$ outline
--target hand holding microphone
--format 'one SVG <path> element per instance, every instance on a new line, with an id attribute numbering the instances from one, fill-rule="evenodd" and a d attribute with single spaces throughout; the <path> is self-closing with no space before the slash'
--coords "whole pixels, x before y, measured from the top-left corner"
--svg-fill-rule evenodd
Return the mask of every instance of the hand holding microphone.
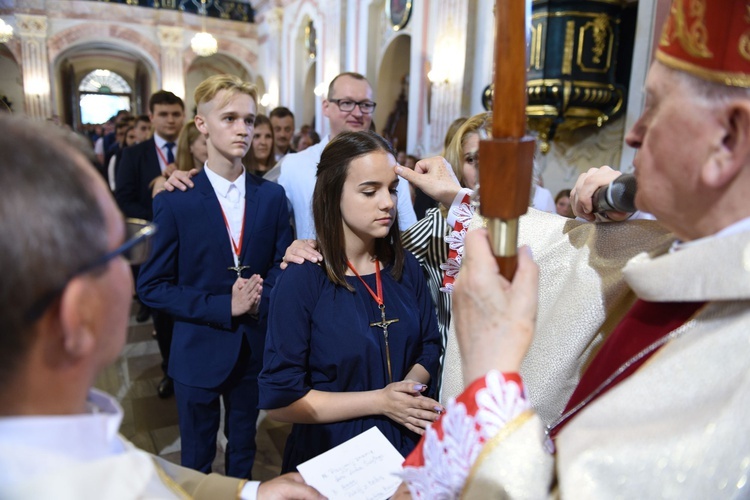
<path id="1" fill-rule="evenodd" d="M 575 215 L 590 221 L 594 221 L 598 218 L 607 218 L 613 220 L 623 220 L 629 217 L 631 213 L 635 212 L 634 200 L 636 191 L 636 182 L 634 176 L 616 171 L 607 166 L 592 169 L 580 175 L 571 193 L 571 204 Z"/>
<path id="2" fill-rule="evenodd" d="M 593 195 L 593 213 L 603 214 L 609 211 L 614 211 L 626 213 L 632 213 L 636 211 L 634 202 L 637 186 L 635 177 L 631 174 L 623 174 L 610 182 L 608 185 L 598 188 Z"/>

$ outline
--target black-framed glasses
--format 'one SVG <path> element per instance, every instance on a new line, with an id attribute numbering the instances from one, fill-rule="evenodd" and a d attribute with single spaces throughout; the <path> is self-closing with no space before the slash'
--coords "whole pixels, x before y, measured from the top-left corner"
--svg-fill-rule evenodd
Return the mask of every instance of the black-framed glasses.
<path id="1" fill-rule="evenodd" d="M 145 220 L 129 218 L 125 220 L 126 237 L 124 243 L 117 248 L 105 254 L 71 274 L 60 286 L 45 294 L 30 307 L 25 316 L 28 322 L 33 322 L 40 318 L 46 309 L 50 306 L 57 296 L 61 294 L 69 282 L 76 277 L 91 271 L 104 265 L 114 258 L 121 256 L 132 265 L 138 265 L 144 263 L 149 256 L 151 247 L 150 241 L 157 229 L 156 225 Z"/>
<path id="2" fill-rule="evenodd" d="M 376 106 L 376 103 L 371 101 L 355 101 L 348 99 L 329 99 L 328 101 L 333 103 L 337 105 L 341 111 L 346 112 L 350 112 L 354 110 L 355 106 L 358 106 L 360 110 L 363 114 L 371 114 L 374 110 Z"/>

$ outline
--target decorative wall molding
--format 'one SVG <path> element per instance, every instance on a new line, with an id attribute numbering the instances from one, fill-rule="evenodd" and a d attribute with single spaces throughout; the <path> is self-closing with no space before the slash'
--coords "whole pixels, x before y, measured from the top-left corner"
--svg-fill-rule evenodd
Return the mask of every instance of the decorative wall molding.
<path id="1" fill-rule="evenodd" d="M 160 48 L 154 41 L 140 32 L 120 24 L 108 23 L 95 23 L 81 22 L 69 28 L 60 31 L 50 36 L 48 43 L 50 61 L 54 62 L 62 53 L 72 47 L 91 42 L 100 42 L 104 40 L 115 46 L 127 47 L 131 51 L 140 54 L 151 64 L 153 70 L 159 72 Z"/>
<path id="2" fill-rule="evenodd" d="M 427 152 L 439 152 L 442 148 L 444 137 L 452 121 L 461 116 L 462 97 L 464 90 L 465 49 L 467 41 L 466 30 L 468 19 L 468 3 L 464 0 L 442 0 L 436 10 L 435 21 L 435 42 L 432 47 L 431 61 L 433 69 L 440 65 L 450 70 L 450 79 L 443 83 L 433 84 L 430 114 L 430 134 L 428 142 Z"/>
<path id="3" fill-rule="evenodd" d="M 48 29 L 48 21 L 46 16 L 16 14 L 16 25 L 18 29 L 18 35 L 21 41 L 21 67 L 23 79 L 26 114 L 36 119 L 45 119 L 52 116 L 51 87 L 46 38 Z"/>
<path id="4" fill-rule="evenodd" d="M 181 50 L 184 45 L 184 31 L 182 28 L 170 26 L 157 26 L 157 34 L 161 48 L 162 88 L 172 92 L 182 98 L 184 98 L 186 93 L 184 68 Z"/>
<path id="5" fill-rule="evenodd" d="M 545 186 L 555 195 L 558 190 L 565 188 L 572 188 L 580 174 L 593 167 L 607 165 L 617 169 L 620 163 L 620 157 L 622 153 L 621 145 L 625 131 L 625 117 L 621 116 L 600 128 L 593 126 L 578 129 L 572 132 L 562 133 L 552 142 L 549 153 L 545 155 L 537 154 L 537 161 L 544 179 Z"/>

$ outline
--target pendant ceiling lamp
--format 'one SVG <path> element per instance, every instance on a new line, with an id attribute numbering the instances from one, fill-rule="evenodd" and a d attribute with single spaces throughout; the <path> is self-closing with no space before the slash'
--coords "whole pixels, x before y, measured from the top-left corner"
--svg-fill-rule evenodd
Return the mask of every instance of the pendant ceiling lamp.
<path id="1" fill-rule="evenodd" d="M 216 39 L 211 34 L 206 31 L 206 17 L 207 15 L 206 0 L 201 0 L 200 14 L 202 15 L 202 31 L 194 36 L 191 41 L 191 47 L 194 53 L 202 57 L 207 57 L 216 53 L 218 49 L 218 44 Z"/>

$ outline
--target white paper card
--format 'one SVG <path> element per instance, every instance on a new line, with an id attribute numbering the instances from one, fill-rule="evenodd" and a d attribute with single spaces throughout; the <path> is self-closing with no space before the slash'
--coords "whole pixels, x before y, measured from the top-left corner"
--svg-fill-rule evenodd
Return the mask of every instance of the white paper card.
<path id="1" fill-rule="evenodd" d="M 331 500 L 347 500 L 351 499 L 384 500 L 393 495 L 402 481 L 396 474 L 402 470 L 403 457 L 387 439 L 377 427 L 372 428 L 326 452 L 297 466 L 297 469 L 307 483 Z"/>

